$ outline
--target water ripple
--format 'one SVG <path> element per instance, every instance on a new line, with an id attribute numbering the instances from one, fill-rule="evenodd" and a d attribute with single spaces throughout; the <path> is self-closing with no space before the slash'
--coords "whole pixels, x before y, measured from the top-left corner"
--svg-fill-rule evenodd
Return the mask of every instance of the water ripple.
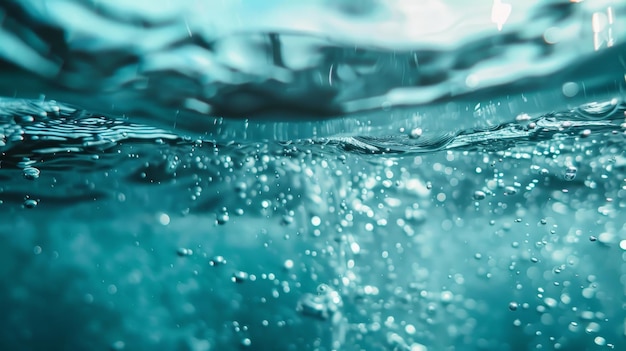
<path id="1" fill-rule="evenodd" d="M 188 132 L 213 132 L 213 126 L 220 117 L 294 121 L 344 117 L 369 111 L 384 112 L 395 107 L 428 105 L 438 101 L 454 101 L 470 96 L 472 101 L 486 95 L 522 93 L 537 89 L 559 91 L 567 84 L 566 97 L 589 97 L 606 90 L 607 85 L 621 80 L 623 43 L 618 40 L 626 30 L 615 20 L 598 27 L 586 21 L 593 16 L 617 18 L 624 15 L 625 5 L 604 6 L 590 2 L 554 4 L 548 1 L 534 3 L 518 2 L 509 19 L 496 20 L 490 4 L 477 5 L 472 14 L 466 14 L 462 5 L 452 0 L 423 4 L 418 11 L 400 1 L 378 2 L 369 7 L 355 5 L 328 7 L 313 1 L 282 7 L 255 8 L 236 5 L 190 2 L 188 7 L 171 5 L 156 9 L 150 2 L 139 2 L 134 6 L 74 0 L 44 5 L 32 3 L 12 2 L 0 4 L 4 20 L 0 35 L 4 44 L 0 51 L 0 78 L 17 83 L 0 87 L 0 95 L 32 98 L 44 93 L 49 98 L 76 104 L 88 110 L 129 116 L 136 121 L 145 119 L 158 126 L 174 126 Z"/>

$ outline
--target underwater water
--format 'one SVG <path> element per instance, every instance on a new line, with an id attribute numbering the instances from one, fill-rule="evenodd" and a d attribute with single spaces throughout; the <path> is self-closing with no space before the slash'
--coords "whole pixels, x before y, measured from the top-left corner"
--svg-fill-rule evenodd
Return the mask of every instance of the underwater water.
<path id="1" fill-rule="evenodd" d="M 156 1 L 0 1 L 0 336 L 0 350 L 431 350 L 626 350 L 626 72 L 626 4 L 618 0 L 464 1 L 456 0 Z"/>

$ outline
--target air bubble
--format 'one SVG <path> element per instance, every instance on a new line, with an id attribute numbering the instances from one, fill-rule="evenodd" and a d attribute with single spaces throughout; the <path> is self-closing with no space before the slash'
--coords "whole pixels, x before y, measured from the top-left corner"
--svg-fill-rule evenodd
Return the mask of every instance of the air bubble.
<path id="1" fill-rule="evenodd" d="M 317 286 L 317 290 L 318 294 L 324 294 L 328 293 L 331 289 L 327 284 L 321 284 Z"/>
<path id="2" fill-rule="evenodd" d="M 446 304 L 452 302 L 454 297 L 453 293 L 449 291 L 445 291 L 441 292 L 441 302 Z"/>
<path id="3" fill-rule="evenodd" d="M 32 180 L 39 178 L 40 174 L 40 170 L 34 167 L 25 167 L 23 170 L 23 175 L 25 179 Z"/>
<path id="4" fill-rule="evenodd" d="M 307 293 L 301 297 L 296 306 L 296 311 L 305 315 L 324 320 L 328 319 L 330 312 L 322 296 L 317 296 Z"/>
<path id="5" fill-rule="evenodd" d="M 579 87 L 577 83 L 573 82 L 566 82 L 562 87 L 562 92 L 564 96 L 569 97 L 573 97 L 577 95 L 579 91 Z"/>
<path id="6" fill-rule="evenodd" d="M 547 307 L 552 308 L 553 308 L 557 307 L 558 303 L 556 299 L 548 297 L 547 296 L 544 300 L 544 304 L 545 303 Z"/>
<path id="7" fill-rule="evenodd" d="M 412 324 L 408 324 L 405 326 L 405 330 L 407 334 L 412 335 L 416 333 L 417 329 Z"/>
<path id="8" fill-rule="evenodd" d="M 577 168 L 572 166 L 571 166 L 567 168 L 564 174 L 564 179 L 567 181 L 571 181 L 575 179 L 577 172 Z"/>
<path id="9" fill-rule="evenodd" d="M 413 129 L 412 129 L 409 135 L 409 137 L 412 139 L 416 139 L 423 135 L 423 130 L 420 128 L 415 128 Z"/>
<path id="10" fill-rule="evenodd" d="M 23 204 L 24 207 L 28 209 L 30 209 L 34 208 L 38 205 L 38 201 L 33 199 L 26 199 Z"/>
<path id="11" fill-rule="evenodd" d="M 120 351 L 125 349 L 125 342 L 120 340 L 116 341 L 111 344 L 111 350 L 116 351 Z"/>
<path id="12" fill-rule="evenodd" d="M 607 343 L 606 342 L 605 338 L 601 337 L 602 336 L 598 336 L 594 338 L 594 343 L 599 346 L 603 346 Z"/>
<path id="13" fill-rule="evenodd" d="M 235 184 L 235 191 L 239 193 L 245 193 L 245 192 L 247 189 L 247 183 L 246 183 L 242 181 Z"/>
<path id="14" fill-rule="evenodd" d="M 170 219 L 169 215 L 165 213 L 160 213 L 158 217 L 158 220 L 161 225 L 165 226 L 169 225 L 170 221 Z"/>
<path id="15" fill-rule="evenodd" d="M 507 186 L 504 191 L 504 195 L 508 195 L 509 196 L 517 194 L 517 189 L 515 187 L 511 186 Z"/>
<path id="16" fill-rule="evenodd" d="M 294 221 L 294 217 L 290 215 L 286 214 L 287 215 L 283 215 L 281 222 L 282 225 L 289 225 L 293 223 Z"/>
<path id="17" fill-rule="evenodd" d="M 186 256 L 190 256 L 194 253 L 193 252 L 191 249 L 183 248 L 182 247 L 177 249 L 177 255 L 182 257 Z"/>
<path id="18" fill-rule="evenodd" d="M 510 302 L 508 306 L 509 310 L 514 311 L 516 311 L 517 310 L 519 306 L 517 302 Z"/>
<path id="19" fill-rule="evenodd" d="M 486 193 L 482 191 L 478 190 L 479 191 L 475 191 L 473 197 L 476 200 L 482 200 L 486 198 Z"/>
<path id="20" fill-rule="evenodd" d="M 230 220 L 228 212 L 223 212 L 218 214 L 216 220 L 218 225 L 223 225 L 225 224 Z"/>
<path id="21" fill-rule="evenodd" d="M 234 273 L 233 274 L 231 280 L 236 283 L 240 283 L 244 282 L 249 279 L 249 274 L 243 271 L 238 271 Z"/>
<path id="22" fill-rule="evenodd" d="M 320 217 L 316 216 L 313 216 L 311 219 L 311 224 L 316 227 L 320 225 L 321 223 L 321 221 Z"/>
<path id="23" fill-rule="evenodd" d="M 320 319 L 325 320 L 339 310 L 343 303 L 341 297 L 338 292 L 326 284 L 320 284 L 317 288 L 317 295 L 306 293 L 300 299 L 296 307 L 296 311 L 303 314 Z"/>
<path id="24" fill-rule="evenodd" d="M 213 266 L 217 266 L 226 264 L 227 263 L 226 259 L 222 256 L 218 255 L 219 256 L 215 256 L 209 261 L 209 265 Z"/>
<path id="25" fill-rule="evenodd" d="M 25 115 L 21 116 L 16 116 L 16 120 L 19 120 L 20 123 L 31 123 L 35 121 L 35 119 L 33 116 L 29 115 Z"/>

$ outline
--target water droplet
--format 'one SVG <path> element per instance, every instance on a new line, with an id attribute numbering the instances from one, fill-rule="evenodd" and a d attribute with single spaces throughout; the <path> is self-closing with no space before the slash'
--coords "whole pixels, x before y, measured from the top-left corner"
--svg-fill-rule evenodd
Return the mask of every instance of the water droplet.
<path id="1" fill-rule="evenodd" d="M 567 181 L 572 181 L 576 176 L 577 172 L 577 168 L 572 166 L 571 166 L 567 168 L 564 174 L 564 179 Z"/>
<path id="2" fill-rule="evenodd" d="M 24 207 L 28 209 L 30 209 L 35 208 L 38 204 L 37 200 L 31 199 L 26 199 L 23 204 Z"/>
<path id="3" fill-rule="evenodd" d="M 39 178 L 40 174 L 40 170 L 34 167 L 25 167 L 23 170 L 23 177 L 29 180 L 33 180 Z"/>

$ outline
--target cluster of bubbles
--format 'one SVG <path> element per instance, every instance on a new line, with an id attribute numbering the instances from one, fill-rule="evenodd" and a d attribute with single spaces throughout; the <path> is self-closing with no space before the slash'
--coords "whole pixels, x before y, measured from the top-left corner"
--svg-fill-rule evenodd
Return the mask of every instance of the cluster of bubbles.
<path id="1" fill-rule="evenodd" d="M 262 348 L 272 343 L 264 335 L 293 331 L 294 338 L 281 340 L 281 347 L 326 350 L 359 347 L 418 351 L 472 345 L 485 349 L 544 348 L 566 349 L 578 343 L 618 349 L 624 343 L 614 327 L 620 323 L 620 310 L 603 307 L 606 301 L 621 299 L 620 288 L 626 274 L 623 208 L 626 204 L 622 126 L 586 136 L 555 120 L 560 132 L 547 139 L 493 150 L 478 143 L 469 149 L 457 148 L 437 152 L 396 154 L 349 152 L 339 144 L 311 142 L 232 144 L 187 139 L 174 144 L 155 142 L 150 153 L 124 141 L 100 152 L 97 161 L 90 157 L 90 165 L 124 161 L 128 167 L 86 172 L 79 182 L 59 177 L 52 157 L 23 159 L 17 165 L 16 184 L 27 183 L 30 190 L 21 205 L 26 209 L 48 206 L 37 191 L 49 186 L 62 189 L 88 183 L 87 192 L 97 180 L 113 179 L 108 199 L 118 206 L 142 204 L 142 211 L 155 213 L 152 230 L 176 238 L 169 241 L 172 265 L 161 264 L 176 271 L 176 292 L 184 296 L 179 313 L 208 323 L 208 318 L 222 318 L 200 314 L 213 299 L 227 312 L 228 335 L 241 347 Z M 196 323 L 205 334 L 186 338 L 188 344 L 201 351 L 209 345 L 233 345 Z M 123 283 L 105 285 L 107 296 L 116 297 L 125 288 Z M 114 341 L 115 349 L 131 348 L 132 338 Z M 145 192 L 134 192 L 135 188 L 148 189 L 154 201 L 144 201 Z M 603 260 L 620 263 L 601 268 L 593 263 Z M 177 201 L 166 202 L 173 190 L 178 194 Z M 138 239 L 136 245 L 149 251 L 149 245 Z M 203 291 L 201 300 L 193 298 L 197 290 Z"/>

